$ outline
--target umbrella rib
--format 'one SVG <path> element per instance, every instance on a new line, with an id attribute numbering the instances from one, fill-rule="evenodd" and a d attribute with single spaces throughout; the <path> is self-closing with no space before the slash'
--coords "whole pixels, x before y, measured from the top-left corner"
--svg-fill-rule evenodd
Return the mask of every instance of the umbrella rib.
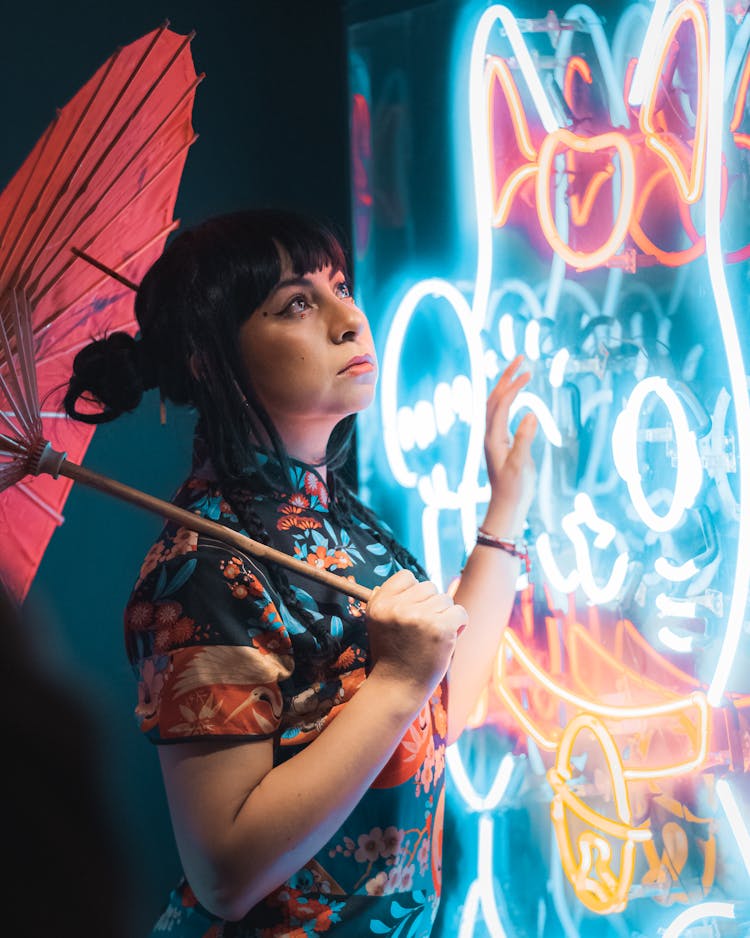
<path id="1" fill-rule="evenodd" d="M 17 411 L 6 389 L 2 374 L 0 374 L 0 387 L 11 405 L 11 411 L 0 411 L 0 418 L 5 425 L 16 437 L 9 437 L 0 431 L 0 441 L 7 444 L 13 443 L 17 443 L 27 438 L 27 432 L 20 428 L 14 423 L 12 418 L 17 416 Z M 0 447 L 0 454 L 6 453 Z"/>
<path id="2" fill-rule="evenodd" d="M 16 484 L 27 474 L 23 468 L 23 464 L 21 460 L 14 461 L 16 462 L 5 464 L 0 464 L 0 492 Z M 0 504 L 0 509 L 3 507 Z"/>
<path id="3" fill-rule="evenodd" d="M 34 424 L 31 409 L 27 404 L 20 384 L 15 366 L 8 333 L 4 323 L 0 319 L 0 344 L 7 367 L 7 381 L 0 370 L 0 386 L 13 411 L 16 418 L 23 429 L 22 431 L 12 422 L 7 414 L 3 411 L 3 417 L 6 423 L 20 436 L 33 435 Z"/>
<path id="4" fill-rule="evenodd" d="M 179 148 L 148 182 L 139 191 L 133 199 L 121 206 L 113 216 L 102 224 L 98 231 L 93 234 L 84 244 L 82 248 L 71 247 L 71 252 L 74 256 L 68 260 L 62 268 L 54 273 L 50 279 L 43 286 L 39 287 L 33 297 L 37 305 L 55 284 L 70 268 L 77 257 L 108 274 L 112 278 L 116 279 L 133 291 L 137 291 L 138 285 L 95 258 L 85 253 L 101 234 L 117 222 L 122 215 L 139 199 L 144 197 L 150 187 L 196 140 L 198 135 L 194 135 L 192 139 Z"/>
<path id="5" fill-rule="evenodd" d="M 149 189 L 166 170 L 170 168 L 197 139 L 195 133 L 190 140 L 184 144 L 173 154 L 169 158 L 142 188 L 131 201 L 126 203 L 117 210 L 116 214 L 106 221 L 92 237 L 80 248 L 71 248 L 74 257 L 66 261 L 65 265 L 50 278 L 34 295 L 34 300 L 37 305 L 55 284 L 60 277 L 64 275 L 74 262 L 77 256 L 117 279 L 132 290 L 137 291 L 138 284 L 114 273 L 114 268 L 107 267 L 93 257 L 81 256 L 96 240 L 100 235 L 117 222 L 122 215 L 139 199 L 144 198 Z"/>
<path id="6" fill-rule="evenodd" d="M 71 199 L 69 204 L 74 204 L 85 192 L 92 178 L 100 171 L 102 166 L 129 126 L 165 77 L 170 69 L 192 37 L 186 37 L 160 74 L 129 113 L 124 122 L 116 132 Z M 97 137 L 127 90 L 133 82 L 164 29 L 162 28 L 131 73 L 107 114 L 100 124 L 91 142 Z M 46 242 L 41 244 L 33 260 L 29 263 L 21 281 L 26 285 L 46 245 L 55 234 L 67 216 L 67 213 L 61 213 L 51 230 L 47 235 Z M 77 233 L 77 227 L 68 233 L 68 240 Z"/>
<path id="7" fill-rule="evenodd" d="M 28 455 L 28 442 L 20 435 L 16 437 L 11 437 L 0 431 L 0 455 L 12 457 L 21 457 L 26 458 Z M 0 415 L 6 417 L 6 412 L 0 412 Z"/>
<path id="8" fill-rule="evenodd" d="M 26 485 L 20 482 L 15 487 L 20 491 L 41 510 L 54 520 L 58 526 L 62 525 L 64 521 L 64 517 L 49 505 Z"/>
<path id="9" fill-rule="evenodd" d="M 46 178 L 42 184 L 28 213 L 0 267 L 0 278 L 2 278 L 17 249 L 19 241 L 32 221 L 34 212 L 71 144 L 83 121 L 87 115 L 111 71 L 119 54 L 119 50 L 106 63 L 101 79 L 83 109 L 81 114 L 71 130 Z M 86 153 L 85 148 L 78 162 L 71 170 L 67 177 L 52 198 L 47 212 L 28 243 L 13 272 L 11 279 L 17 277 L 20 269 L 52 212 L 69 187 L 76 170 Z"/>
<path id="10" fill-rule="evenodd" d="M 140 256 L 161 239 L 166 237 L 179 226 L 179 220 L 174 220 L 162 229 L 120 262 L 117 269 L 122 269 Z M 88 287 L 74 299 L 52 313 L 38 326 L 38 330 L 42 330 L 69 309 L 77 305 L 86 297 L 97 289 L 109 279 L 109 274 L 100 278 Z M 43 358 L 44 362 L 53 361 L 56 355 L 50 355 Z M 66 354 L 70 349 L 66 349 L 59 354 Z M 88 337 L 83 344 L 89 343 Z M 62 337 L 57 337 L 58 344 Z"/>
<path id="11" fill-rule="evenodd" d="M 76 247 L 71 247 L 71 251 L 75 258 L 83 259 L 87 263 L 128 288 L 133 292 L 137 292 L 139 285 L 120 274 L 84 251 Z M 60 273 L 64 273 L 71 266 L 69 261 Z M 45 289 L 49 288 L 50 284 Z M 43 292 L 40 297 L 44 295 Z"/>
<path id="12" fill-rule="evenodd" d="M 36 159 L 21 187 L 19 194 L 16 201 L 6 219 L 0 237 L 0 246 L 4 243 L 11 225 L 15 218 L 16 213 L 26 194 L 28 188 L 34 178 L 37 169 L 53 136 L 56 127 L 59 120 L 59 112 L 54 119 L 46 129 L 43 135 L 41 143 L 39 147 Z M 4 269 L 5 262 L 0 269 L 0 277 Z"/>
<path id="13" fill-rule="evenodd" d="M 149 136 L 131 156 L 110 184 L 110 189 L 115 186 L 157 135 L 194 93 L 203 76 L 199 76 L 184 93 Z M 48 290 L 66 271 L 73 261 L 69 259 L 61 269 L 55 272 L 44 286 L 40 288 L 39 283 L 57 258 L 53 256 L 28 287 L 29 292 L 33 294 L 35 303 L 38 303 Z M 197 135 L 193 134 L 190 140 L 180 146 L 138 192 L 134 198 L 139 198 L 167 167 L 195 142 Z M 121 214 L 128 208 L 130 203 L 127 203 L 116 212 L 115 216 L 106 222 L 81 248 L 84 252 L 108 226 L 114 223 Z M 76 226 L 69 234 L 66 240 L 70 242 L 86 220 L 97 209 L 98 204 L 94 202 L 78 220 Z"/>
<path id="14" fill-rule="evenodd" d="M 13 295 L 14 301 L 18 356 L 21 367 L 21 375 L 27 394 L 26 400 L 31 407 L 34 429 L 41 434 L 41 423 L 38 416 L 39 409 L 39 399 L 33 337 L 31 326 L 31 311 L 26 294 L 20 293 L 21 303 L 19 303 L 19 293 L 14 290 Z M 23 306 L 23 316 L 21 310 Z"/>

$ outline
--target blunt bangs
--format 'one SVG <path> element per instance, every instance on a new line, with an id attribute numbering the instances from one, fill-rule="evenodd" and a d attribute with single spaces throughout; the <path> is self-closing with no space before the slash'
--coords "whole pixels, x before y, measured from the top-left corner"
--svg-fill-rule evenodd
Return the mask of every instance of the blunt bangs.
<path id="1" fill-rule="evenodd" d="M 281 278 L 281 252 L 288 254 L 294 274 L 300 276 L 320 270 L 328 265 L 348 276 L 349 266 L 347 257 L 338 238 L 327 226 L 303 215 L 277 210 L 260 209 L 234 213 L 211 219 L 198 229 L 198 237 L 211 249 L 202 258 L 200 278 L 203 283 L 213 287 L 214 296 L 229 300 L 234 309 L 235 323 L 239 326 L 260 306 Z"/>

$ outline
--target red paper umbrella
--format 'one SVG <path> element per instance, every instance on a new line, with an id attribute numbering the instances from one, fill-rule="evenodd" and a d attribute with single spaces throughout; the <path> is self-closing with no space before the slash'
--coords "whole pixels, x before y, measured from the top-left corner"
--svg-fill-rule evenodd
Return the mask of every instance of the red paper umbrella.
<path id="1" fill-rule="evenodd" d="M 200 78 L 195 75 L 189 49 L 190 37 L 177 36 L 164 27 L 114 54 L 56 118 L 0 198 L 0 575 L 19 600 L 25 596 L 75 480 L 224 541 L 237 549 L 278 564 L 367 602 L 372 591 L 350 580 L 316 568 L 207 519 L 79 466 L 94 429 L 67 419 L 60 409 L 75 353 L 95 335 L 120 330 L 134 332 L 133 291 L 164 246 L 167 235 L 177 226 L 171 216 L 187 149 L 195 138 L 191 125 L 192 101 Z"/>
<path id="2" fill-rule="evenodd" d="M 168 234 L 178 225 L 172 215 L 187 150 L 195 138 L 190 120 L 195 90 L 202 76 L 196 75 L 190 50 L 191 36 L 180 36 L 164 26 L 116 52 L 55 118 L 0 197 L 0 303 L 4 340 L 0 345 L 0 452 L 0 476 L 9 487 L 0 494 L 0 574 L 19 600 L 25 596 L 60 516 L 72 482 L 44 476 L 19 480 L 20 464 L 11 458 L 12 441 L 31 431 L 35 395 L 41 406 L 39 434 L 79 463 L 87 450 L 94 428 L 65 419 L 61 411 L 62 389 L 71 374 L 73 355 L 95 335 L 120 330 L 135 333 L 133 288 L 162 251 Z M 28 316 L 31 330 L 27 349 L 19 341 L 19 317 Z M 115 278 L 73 252 L 84 252 L 120 276 Z"/>

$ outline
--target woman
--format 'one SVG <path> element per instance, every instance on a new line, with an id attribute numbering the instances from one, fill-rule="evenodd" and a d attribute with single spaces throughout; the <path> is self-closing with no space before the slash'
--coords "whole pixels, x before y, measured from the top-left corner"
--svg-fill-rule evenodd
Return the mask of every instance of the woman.
<path id="1" fill-rule="evenodd" d="M 347 487 L 340 473 L 355 414 L 370 404 L 378 371 L 370 327 L 351 297 L 342 248 L 327 228 L 295 214 L 256 210 L 213 219 L 175 239 L 145 277 L 137 295 L 138 342 L 118 333 L 81 351 L 65 404 L 73 416 L 81 394 L 103 403 L 102 420 L 136 407 L 145 388 L 158 386 L 164 398 L 194 407 L 198 415 L 193 472 L 174 500 L 181 505 L 376 590 L 366 609 L 346 595 L 241 555 L 221 543 L 169 524 L 146 559 L 126 612 L 127 648 L 140 683 L 136 716 L 159 752 L 178 847 L 186 875 L 154 930 L 180 936 L 366 935 L 371 934 L 428 935 L 439 898 L 445 745 L 457 737 L 487 679 L 500 631 L 511 609 L 519 563 L 504 540 L 520 534 L 531 497 L 533 416 L 520 421 L 512 446 L 508 441 L 508 409 L 529 376 L 517 374 L 518 360 L 505 372 L 488 400 L 486 450 L 492 494 L 479 544 L 469 557 L 454 600 L 428 582 L 417 562 Z"/>

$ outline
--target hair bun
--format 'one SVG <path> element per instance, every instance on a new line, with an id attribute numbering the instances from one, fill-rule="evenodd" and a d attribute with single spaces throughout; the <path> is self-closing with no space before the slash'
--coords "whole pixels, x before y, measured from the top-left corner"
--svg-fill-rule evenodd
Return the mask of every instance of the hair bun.
<path id="1" fill-rule="evenodd" d="M 72 417 L 86 423 L 97 424 L 113 420 L 121 414 L 135 409 L 141 401 L 144 391 L 156 386 L 156 369 L 147 354 L 142 341 L 137 341 L 125 332 L 116 332 L 105 338 L 93 341 L 77 354 L 73 362 L 73 371 L 64 400 L 65 411 Z M 76 409 L 76 402 L 82 397 L 87 400 L 94 400 L 104 406 L 100 413 L 82 413 Z"/>

